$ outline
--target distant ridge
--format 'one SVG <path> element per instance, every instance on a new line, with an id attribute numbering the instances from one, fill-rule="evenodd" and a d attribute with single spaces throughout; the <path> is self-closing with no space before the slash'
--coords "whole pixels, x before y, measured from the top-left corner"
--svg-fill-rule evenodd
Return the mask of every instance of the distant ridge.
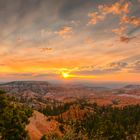
<path id="1" fill-rule="evenodd" d="M 0 88 L 6 90 L 7 92 L 14 93 L 20 93 L 25 91 L 29 91 L 41 94 L 46 94 L 48 91 L 48 87 L 50 84 L 48 82 L 44 81 L 13 81 L 11 82 L 0 84 Z"/>
<path id="2" fill-rule="evenodd" d="M 0 83 L 0 85 L 6 85 L 19 84 L 32 84 L 35 83 L 33 84 L 37 83 L 44 84 L 48 83 L 49 85 L 49 82 L 45 81 L 12 81 L 10 82 Z"/>
<path id="3" fill-rule="evenodd" d="M 123 88 L 128 89 L 140 89 L 140 85 L 127 85 Z"/>

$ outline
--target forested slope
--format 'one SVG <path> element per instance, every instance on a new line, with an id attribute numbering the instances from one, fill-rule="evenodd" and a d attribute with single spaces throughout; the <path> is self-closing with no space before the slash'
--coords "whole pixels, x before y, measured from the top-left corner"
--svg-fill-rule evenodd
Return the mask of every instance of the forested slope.
<path id="1" fill-rule="evenodd" d="M 25 129 L 26 125 L 29 123 L 28 119 L 32 114 L 32 110 L 28 108 L 17 102 L 13 99 L 9 97 L 7 97 L 5 92 L 0 90 L 0 140 L 28 140 L 29 138 L 28 133 Z"/>

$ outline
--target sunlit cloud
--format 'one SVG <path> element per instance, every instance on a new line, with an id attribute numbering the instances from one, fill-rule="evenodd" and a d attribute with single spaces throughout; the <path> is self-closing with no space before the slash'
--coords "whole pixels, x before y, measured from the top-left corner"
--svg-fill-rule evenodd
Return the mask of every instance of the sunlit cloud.
<path id="1" fill-rule="evenodd" d="M 66 38 L 70 38 L 73 33 L 72 28 L 73 27 L 64 26 L 66 27 L 64 27 L 61 29 L 55 32 L 56 34 L 65 39 Z"/>
<path id="2" fill-rule="evenodd" d="M 89 25 L 92 24 L 94 25 L 98 23 L 96 22 L 103 21 L 105 17 L 104 13 L 103 16 L 101 13 L 101 15 L 96 12 L 91 12 L 93 13 L 89 13 L 88 16 L 90 19 L 90 21 L 88 23 Z"/>
<path id="3" fill-rule="evenodd" d="M 98 8 L 98 12 L 93 12 L 88 14 L 88 15 L 90 18 L 90 20 L 88 24 L 97 24 L 98 21 L 102 21 L 105 20 L 106 16 L 109 14 L 111 14 L 121 16 L 125 14 L 128 14 L 129 12 L 129 5 L 131 5 L 127 2 L 123 3 L 120 1 L 118 2 L 117 2 L 111 5 L 99 5 Z"/>
<path id="4" fill-rule="evenodd" d="M 118 35 L 123 35 L 127 28 L 124 26 L 122 26 L 116 29 L 114 29 L 111 31 Z"/>
<path id="5" fill-rule="evenodd" d="M 123 2 L 119 1 L 111 5 L 99 5 L 99 7 L 98 7 L 100 12 L 104 14 L 105 15 L 110 14 L 119 15 L 124 14 L 128 14 L 129 12 L 129 5 L 131 5 L 127 2 Z"/>
<path id="6" fill-rule="evenodd" d="M 130 17 L 126 16 L 122 16 L 121 19 L 121 24 L 125 24 L 123 23 L 128 24 L 130 24 L 136 26 L 140 26 L 140 18 L 135 16 Z"/>

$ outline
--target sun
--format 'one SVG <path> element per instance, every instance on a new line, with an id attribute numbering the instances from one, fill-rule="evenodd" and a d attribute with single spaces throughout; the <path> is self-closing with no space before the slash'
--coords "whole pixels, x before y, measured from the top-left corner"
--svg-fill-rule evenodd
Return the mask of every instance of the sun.
<path id="1" fill-rule="evenodd" d="M 83 78 L 87 79 L 91 79 L 96 77 L 97 76 L 89 75 L 78 75 L 72 74 L 69 72 L 61 72 L 61 76 L 66 79 L 67 78 L 82 78 L 83 80 Z"/>
<path id="2" fill-rule="evenodd" d="M 64 78 L 68 78 L 70 75 L 68 73 L 64 72 L 62 72 L 63 79 Z"/>

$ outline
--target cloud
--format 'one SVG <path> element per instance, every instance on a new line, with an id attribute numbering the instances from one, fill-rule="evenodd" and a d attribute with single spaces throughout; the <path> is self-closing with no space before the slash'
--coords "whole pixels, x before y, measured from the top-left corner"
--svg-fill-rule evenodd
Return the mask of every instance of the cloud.
<path id="1" fill-rule="evenodd" d="M 130 64 L 129 68 L 129 72 L 132 73 L 140 73 L 140 60 L 139 60 L 135 61 L 135 62 Z"/>
<path id="2" fill-rule="evenodd" d="M 119 23 L 124 24 L 125 23 L 126 24 L 130 24 L 136 26 L 140 26 L 140 18 L 139 17 L 131 16 L 133 17 L 123 16 L 121 18 L 121 22 Z"/>
<path id="3" fill-rule="evenodd" d="M 135 62 L 134 67 L 134 71 L 136 72 L 140 72 L 140 60 L 139 60 Z"/>
<path id="4" fill-rule="evenodd" d="M 96 12 L 91 12 L 93 13 L 89 13 L 88 16 L 90 19 L 90 21 L 88 23 L 89 25 L 92 24 L 94 25 L 97 24 L 98 21 L 100 21 L 104 20 L 105 16 L 106 15 L 100 15 L 100 14 Z"/>
<path id="5" fill-rule="evenodd" d="M 129 42 L 135 38 L 137 37 L 132 37 L 124 36 L 120 36 L 120 42 L 128 43 Z"/>
<path id="6" fill-rule="evenodd" d="M 53 78 L 58 76 L 58 74 L 52 73 L 46 73 L 44 74 L 35 74 L 31 75 L 34 77 L 38 77 L 43 78 L 41 77 Z"/>
<path id="7" fill-rule="evenodd" d="M 95 12 L 92 12 L 88 14 L 88 17 L 90 17 L 90 19 L 88 23 L 89 24 L 95 25 L 96 24 L 100 21 L 104 21 L 102 20 L 106 19 L 107 15 L 111 14 L 114 15 L 118 16 L 119 18 L 119 24 L 118 22 L 119 27 L 115 29 L 112 30 L 112 32 L 119 36 L 121 42 L 127 42 L 127 43 L 135 37 L 128 37 L 126 33 L 129 29 L 128 30 L 127 24 L 128 24 L 138 27 L 140 26 L 140 18 L 135 16 L 130 16 L 129 18 L 128 14 L 130 13 L 130 6 L 132 6 L 132 3 L 127 1 L 121 0 L 119 1 L 109 5 L 107 4 L 103 5 L 99 5 L 97 10 L 99 11 Z"/>
<path id="8" fill-rule="evenodd" d="M 33 80 L 37 80 L 35 79 L 40 80 L 44 80 L 48 79 L 46 80 L 57 78 L 55 77 L 59 77 L 59 75 L 54 73 L 42 73 L 44 74 L 40 73 L 11 73 L 3 74 L 5 73 L 0 73 L 1 79 L 7 79 L 7 78 L 11 80 L 24 80 L 24 79 L 28 80 L 26 79 L 30 80 L 28 79 Z"/>
<path id="9" fill-rule="evenodd" d="M 124 72 L 129 73 L 139 73 L 140 71 L 140 60 L 138 60 L 136 61 L 134 60 L 129 62 L 125 61 L 121 61 L 108 63 L 106 65 L 96 66 L 86 66 L 80 67 L 78 71 L 75 71 L 72 73 L 76 74 L 85 75 L 98 75 L 118 73 Z"/>
<path id="10" fill-rule="evenodd" d="M 108 64 L 102 68 L 102 71 L 105 72 L 115 72 L 120 71 L 128 65 L 126 62 L 112 62 Z"/>
<path id="11" fill-rule="evenodd" d="M 118 35 L 123 35 L 127 28 L 124 26 L 122 26 L 116 29 L 114 29 L 111 31 Z"/>
<path id="12" fill-rule="evenodd" d="M 72 28 L 73 27 L 66 26 L 60 29 L 60 30 L 55 32 L 56 34 L 65 39 L 66 38 L 70 38 L 73 33 Z"/>
<path id="13" fill-rule="evenodd" d="M 52 31 L 44 30 L 46 29 L 41 29 L 40 34 L 41 32 L 41 37 L 45 38 L 46 37 L 53 35 L 53 32 Z"/>
<path id="14" fill-rule="evenodd" d="M 89 66 L 85 68 L 83 66 L 83 70 L 82 67 L 78 70 L 80 71 L 75 71 L 74 74 L 78 74 L 89 75 L 93 75 L 98 74 L 96 75 L 100 74 L 98 75 L 103 74 L 109 74 L 117 72 L 121 72 L 123 69 L 127 68 L 128 64 L 127 62 L 113 62 L 109 63 L 105 65 L 100 66 L 96 66 L 92 67 L 94 66 Z"/>
<path id="15" fill-rule="evenodd" d="M 89 37 L 85 39 L 84 42 L 85 45 L 90 45 L 92 47 L 96 47 L 96 44 L 94 40 L 90 37 Z"/>
<path id="16" fill-rule="evenodd" d="M 92 24 L 94 25 L 99 21 L 103 21 L 106 17 L 108 14 L 118 15 L 120 16 L 124 14 L 128 14 L 129 12 L 129 5 L 131 5 L 127 2 L 123 3 L 120 1 L 118 2 L 117 2 L 111 5 L 99 5 L 98 8 L 98 12 L 92 12 L 88 14 L 88 17 L 90 17 L 90 22 L 89 20 L 88 24 Z"/>
<path id="17" fill-rule="evenodd" d="M 140 30 L 140 26 L 138 27 L 136 27 L 129 30 L 127 34 L 130 35 L 137 34 Z"/>
<path id="18" fill-rule="evenodd" d="M 1 63 L 0 62 L 0 66 L 5 66 L 5 64 Z"/>
<path id="19" fill-rule="evenodd" d="M 45 52 L 52 51 L 52 48 L 41 48 L 40 50 L 41 52 Z"/>
<path id="20" fill-rule="evenodd" d="M 112 30 L 112 32 L 116 34 L 117 36 L 118 38 L 119 36 L 119 41 L 124 43 L 128 43 L 129 42 L 135 38 L 137 37 L 133 36 L 131 37 L 125 34 L 125 33 L 127 29 L 127 27 L 125 26 L 120 26 L 120 27 Z"/>
<path id="21" fill-rule="evenodd" d="M 129 3 L 127 2 L 123 3 L 119 2 L 117 2 L 111 5 L 101 5 L 98 7 L 100 12 L 105 15 L 110 14 L 119 15 L 124 14 L 128 14 L 129 12 Z"/>

